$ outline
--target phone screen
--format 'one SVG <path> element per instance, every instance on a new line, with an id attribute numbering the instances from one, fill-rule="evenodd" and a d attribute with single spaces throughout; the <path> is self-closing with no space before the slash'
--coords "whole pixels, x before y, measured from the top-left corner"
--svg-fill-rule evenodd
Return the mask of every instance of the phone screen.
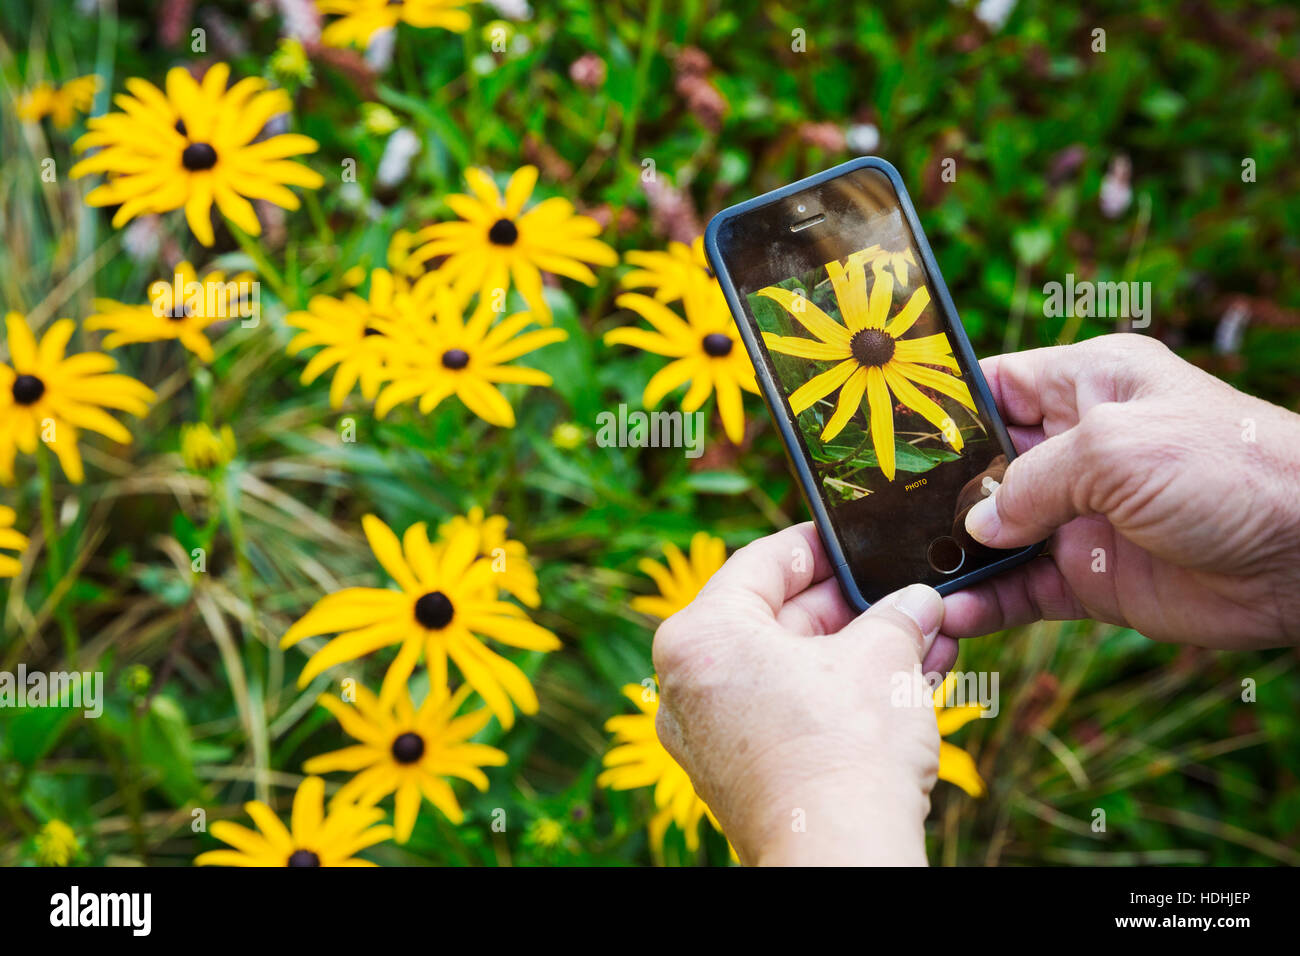
<path id="1" fill-rule="evenodd" d="M 754 359 L 766 365 L 783 399 L 805 455 L 858 588 L 869 602 L 911 582 L 939 585 L 1007 557 L 1008 553 L 979 546 L 963 529 L 966 510 L 997 487 L 1008 463 L 1004 450 L 959 349 L 955 348 L 949 321 L 890 179 L 874 168 L 857 169 L 728 221 L 719 237 L 719 250 L 762 349 Z"/>

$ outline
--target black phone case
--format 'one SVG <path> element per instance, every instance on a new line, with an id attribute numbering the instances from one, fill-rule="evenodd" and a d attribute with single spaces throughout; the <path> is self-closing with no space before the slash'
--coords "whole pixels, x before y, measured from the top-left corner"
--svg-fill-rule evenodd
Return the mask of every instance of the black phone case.
<path id="1" fill-rule="evenodd" d="M 1016 457 L 1016 453 L 904 185 L 895 166 L 878 157 L 861 157 L 720 211 L 710 221 L 705 231 L 704 246 L 757 374 L 757 380 L 766 405 L 779 430 L 788 456 L 846 599 L 861 612 L 870 606 L 858 587 L 817 485 L 814 469 L 780 389 L 768 370 L 763 343 L 747 318 L 738 293 L 720 254 L 718 236 L 721 225 L 762 207 L 851 172 L 866 168 L 877 169 L 889 179 L 899 199 L 900 208 L 913 234 L 938 305 L 941 310 L 955 348 L 961 353 L 978 407 L 987 418 L 1009 462 Z M 1043 551 L 1044 542 L 1009 553 L 1007 557 L 964 575 L 939 583 L 935 589 L 945 595 L 1029 561 Z"/>

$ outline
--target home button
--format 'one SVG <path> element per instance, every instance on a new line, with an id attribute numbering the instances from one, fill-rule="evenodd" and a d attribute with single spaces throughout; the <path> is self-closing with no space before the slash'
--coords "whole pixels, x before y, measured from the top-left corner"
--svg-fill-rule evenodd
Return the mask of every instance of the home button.
<path id="1" fill-rule="evenodd" d="M 960 570 L 965 561 L 965 551 L 955 538 L 948 536 L 940 536 L 932 541 L 927 550 L 927 559 L 931 567 L 940 574 L 951 575 Z"/>

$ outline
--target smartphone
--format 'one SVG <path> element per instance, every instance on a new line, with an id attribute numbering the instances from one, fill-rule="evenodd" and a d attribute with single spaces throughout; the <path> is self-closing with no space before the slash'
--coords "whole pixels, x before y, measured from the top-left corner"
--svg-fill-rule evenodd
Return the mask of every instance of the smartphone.
<path id="1" fill-rule="evenodd" d="M 860 610 L 904 585 L 921 581 L 947 594 L 1028 560 L 1041 551 L 1042 544 L 1008 551 L 986 548 L 965 533 L 965 512 L 996 488 L 1015 452 L 898 172 L 882 158 L 863 157 L 724 210 L 707 224 L 705 249 L 756 370 L 758 381 L 847 599 Z"/>

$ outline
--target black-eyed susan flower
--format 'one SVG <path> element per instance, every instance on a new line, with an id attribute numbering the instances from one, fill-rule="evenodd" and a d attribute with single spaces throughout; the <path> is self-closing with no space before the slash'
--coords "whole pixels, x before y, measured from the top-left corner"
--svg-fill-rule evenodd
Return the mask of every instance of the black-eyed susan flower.
<path id="1" fill-rule="evenodd" d="M 389 373 L 386 357 L 391 351 L 386 346 L 380 320 L 386 320 L 385 328 L 392 330 L 409 320 L 408 311 L 422 309 L 417 303 L 423 292 L 424 282 L 411 289 L 396 281 L 387 269 L 372 270 L 368 299 L 349 292 L 341 298 L 320 295 L 310 299 L 307 310 L 289 313 L 285 323 L 301 331 L 287 345 L 287 354 L 294 355 L 306 349 L 321 346 L 305 367 L 301 377 L 302 384 L 310 384 L 331 367 L 335 369 L 330 389 L 330 403 L 333 408 L 339 408 L 350 391 L 359 383 L 362 397 L 372 402 Z"/>
<path id="2" fill-rule="evenodd" d="M 970 754 L 945 740 L 940 740 L 938 778 L 957 785 L 972 797 L 981 798 L 987 794 L 987 787 L 977 770 L 973 759 Z M 936 716 L 940 737 L 946 737 L 972 720 L 980 717 L 984 709 L 978 704 L 961 704 L 948 707 L 946 702 L 957 679 L 956 673 L 950 673 L 934 694 Z"/>
<path id="3" fill-rule="evenodd" d="M 723 296 L 715 281 L 697 276 L 683 286 L 684 319 L 657 299 L 638 293 L 626 293 L 616 298 L 616 305 L 636 312 L 653 326 L 654 331 L 633 327 L 614 329 L 604 335 L 606 345 L 624 344 L 674 359 L 649 379 L 642 398 L 646 408 L 653 408 L 671 391 L 690 381 L 680 408 L 689 414 L 699 409 L 711 394 L 716 394 L 719 413 L 728 438 L 737 445 L 744 438 L 744 416 L 742 390 L 758 393 L 753 367 L 738 334 Z"/>
<path id="4" fill-rule="evenodd" d="M 654 596 L 639 596 L 632 599 L 631 605 L 633 609 L 665 620 L 688 605 L 726 560 L 726 547 L 722 540 L 701 531 L 693 535 L 689 549 L 689 559 L 674 543 L 666 543 L 663 547 L 668 567 L 650 558 L 643 558 L 638 563 L 638 568 L 655 582 L 661 592 Z"/>
<path id="5" fill-rule="evenodd" d="M 529 560 L 524 543 L 508 538 L 508 519 L 502 515 L 486 516 L 483 507 L 475 506 L 464 516 L 456 516 L 439 527 L 439 538 L 444 542 L 453 540 L 462 534 L 471 533 L 478 535 L 478 554 L 490 562 L 495 574 L 493 580 L 500 590 L 513 596 L 530 608 L 540 607 L 537 576 Z"/>
<path id="6" fill-rule="evenodd" d="M 327 45 L 344 47 L 348 46 L 367 47 L 372 36 L 380 30 L 395 28 L 399 22 L 418 28 L 439 28 L 458 33 L 464 32 L 471 24 L 471 17 L 462 7 L 477 0 L 315 0 L 320 13 L 339 15 L 340 19 L 330 22 L 321 33 L 321 40 Z"/>
<path id="7" fill-rule="evenodd" d="M 89 317 L 84 324 L 87 330 L 110 330 L 103 342 L 104 348 L 115 348 L 123 345 L 176 339 L 203 362 L 212 363 L 215 354 L 205 332 L 213 323 L 251 316 L 255 308 L 252 273 L 242 273 L 229 278 L 220 270 L 208 271 L 200 281 L 193 266 L 186 260 L 178 265 L 172 278 L 157 280 L 149 286 L 149 303 L 129 305 L 103 298 L 94 299 L 95 314 Z"/>
<path id="8" fill-rule="evenodd" d="M 303 867 L 376 866 L 371 862 L 358 858 L 356 854 L 393 836 L 392 826 L 377 823 L 385 815 L 380 808 L 334 799 L 326 811 L 324 781 L 319 777 L 308 777 L 299 786 L 294 797 L 290 824 L 287 828 L 268 805 L 259 801 L 250 801 L 243 806 L 256 827 L 256 831 L 229 821 L 216 821 L 211 826 L 212 836 L 233 848 L 209 851 L 201 854 L 194 861 L 196 865 L 248 867 Z"/>
<path id="9" fill-rule="evenodd" d="M 420 708 L 415 708 L 405 687 L 390 705 L 384 706 L 367 688 L 357 686 L 355 708 L 326 693 L 317 701 L 334 715 L 346 733 L 359 743 L 306 761 L 303 772 L 315 774 L 343 771 L 356 773 L 334 799 L 372 805 L 393 793 L 395 836 L 397 843 L 407 843 L 415 824 L 422 799 L 427 799 L 454 824 L 463 822 L 464 814 L 446 777 L 466 780 L 484 792 L 489 780 L 480 768 L 506 765 L 507 757 L 502 750 L 469 740 L 487 725 L 492 715 L 485 707 L 456 716 L 472 689 L 465 684 L 452 694 L 444 684 L 434 684 Z"/>
<path id="10" fill-rule="evenodd" d="M 92 107 L 94 98 L 102 84 L 100 78 L 93 74 L 75 78 L 61 85 L 41 83 L 24 93 L 18 100 L 16 111 L 19 118 L 26 122 L 37 123 L 48 115 L 57 129 L 67 129 L 74 123 L 77 115 L 87 113 Z"/>
<path id="11" fill-rule="evenodd" d="M 882 472 L 891 482 L 895 475 L 894 401 L 898 401 L 939 428 L 943 439 L 960 452 L 964 440 L 950 415 L 918 385 L 955 399 L 974 413 L 974 402 L 964 381 L 938 369 L 960 371 L 945 333 L 904 339 L 931 301 L 927 287 L 918 287 L 891 319 L 895 279 L 889 272 L 877 269 L 868 295 L 865 252 L 849 257 L 846 264 L 831 261 L 826 267 L 843 321 L 830 317 L 808 297 L 773 285 L 756 293 L 777 302 L 815 338 L 763 334 L 770 350 L 819 362 L 835 362 L 829 370 L 820 372 L 789 395 L 789 404 L 796 417 L 839 389 L 835 411 L 826 419 L 820 435 L 822 441 L 832 440 L 860 410 L 865 396 L 872 443 Z"/>
<path id="12" fill-rule="evenodd" d="M 164 91 L 139 77 L 126 80 L 128 92 L 114 98 L 121 111 L 89 119 L 88 132 L 75 143 L 77 151 L 98 150 L 72 167 L 72 178 L 103 172 L 108 180 L 86 195 L 90 206 L 119 206 L 113 218 L 113 227 L 120 227 L 138 215 L 183 209 L 193 234 L 205 246 L 215 241 L 210 211 L 214 201 L 221 214 L 249 235 L 260 235 L 261 227 L 249 199 L 262 199 L 293 211 L 301 203 L 288 186 L 318 189 L 324 182 L 320 174 L 289 158 L 317 150 L 317 142 L 300 134 L 280 134 L 255 142 L 272 118 L 291 109 L 291 101 L 285 90 L 268 90 L 264 79 L 248 76 L 227 89 L 230 70 L 224 62 L 212 65 L 199 83 L 181 66 L 168 71 Z"/>
<path id="13" fill-rule="evenodd" d="M 654 727 L 659 702 L 657 690 L 649 686 L 629 684 L 622 688 L 624 695 L 637 707 L 638 713 L 611 717 L 604 726 L 613 736 L 613 745 L 603 758 L 604 771 L 597 777 L 597 784 L 616 791 L 647 787 L 654 787 L 653 801 L 657 811 L 649 823 L 649 839 L 657 852 L 662 852 L 664 838 L 669 824 L 675 824 L 685 837 L 687 848 L 693 852 L 699 848 L 699 822 L 705 817 L 721 833 L 721 828 L 710 810 L 694 789 L 688 775 L 661 744 Z"/>
<path id="14" fill-rule="evenodd" d="M 507 292 L 513 283 L 539 321 L 549 323 L 551 315 L 543 295 L 542 272 L 565 276 L 594 287 L 597 279 L 588 265 L 613 266 L 619 260 L 614 250 L 597 238 L 602 229 L 593 218 L 576 214 L 570 201 L 556 197 L 544 200 L 524 211 L 537 182 L 538 169 L 525 165 L 512 174 L 503 196 L 487 172 L 473 167 L 464 173 L 472 195 L 450 195 L 446 202 L 462 220 L 431 225 L 417 234 L 425 243 L 415 254 L 423 261 L 446 256 L 438 269 L 463 296 L 478 292 L 481 305 L 501 312 Z"/>
<path id="15" fill-rule="evenodd" d="M 195 472 L 204 472 L 225 467 L 235 456 L 237 449 L 235 435 L 229 425 L 223 425 L 218 431 L 205 423 L 198 423 L 181 426 L 181 456 L 186 467 Z"/>
<path id="16" fill-rule="evenodd" d="M 550 651 L 561 646 L 555 635 L 531 621 L 520 607 L 498 599 L 490 561 L 478 556 L 478 536 L 467 528 L 435 548 L 429 541 L 424 522 L 408 527 L 401 542 L 379 518 L 367 514 L 362 524 L 376 559 L 400 589 L 353 587 L 324 597 L 286 633 L 281 643 L 286 648 L 308 637 L 338 634 L 308 660 L 298 681 L 301 687 L 329 668 L 392 645 L 401 645 L 381 686 L 380 698 L 386 705 L 394 702 L 423 655 L 433 687 L 447 684 L 448 658 L 456 665 L 467 684 L 478 692 L 506 729 L 514 724 L 514 707 L 525 713 L 537 713 L 539 700 L 528 678 L 519 667 L 486 646 L 485 638 L 525 650 Z"/>
<path id="17" fill-rule="evenodd" d="M 0 506 L 0 548 L 22 554 L 29 544 L 27 536 L 15 529 L 16 512 L 8 506 Z M 0 578 L 13 577 L 19 574 L 22 566 L 20 559 L 7 554 L 0 553 Z"/>
<path id="18" fill-rule="evenodd" d="M 131 442 L 130 432 L 107 411 L 116 410 L 143 417 L 155 396 L 152 390 L 129 376 L 112 374 L 117 361 L 102 352 L 87 352 L 65 357 L 65 351 L 75 327 L 70 319 L 55 321 L 37 343 L 23 316 L 9 312 L 6 321 L 10 364 L 0 363 L 0 480 L 11 484 L 16 450 L 34 455 L 41 440 L 55 453 L 67 478 L 79 484 L 85 477 L 77 442 L 81 428 L 94 431 L 122 444 Z"/>
<path id="19" fill-rule="evenodd" d="M 386 335 L 388 382 L 376 399 L 375 412 L 381 419 L 395 406 L 419 397 L 419 411 L 426 415 L 445 399 L 454 395 L 479 417 L 493 425 L 512 428 L 516 421 L 514 409 L 496 385 L 509 383 L 548 387 L 553 379 L 545 371 L 507 364 L 532 351 L 567 338 L 567 332 L 554 328 L 526 330 L 535 320 L 530 312 L 514 314 L 493 325 L 493 312 L 480 306 L 467 321 L 464 314 L 465 299 L 440 284 L 433 289 L 433 317 L 403 322 L 375 321 L 375 325 Z"/>
<path id="20" fill-rule="evenodd" d="M 81 844 L 74 830 L 62 820 L 54 819 L 45 823 L 36 835 L 34 848 L 36 860 L 40 865 L 50 867 L 65 867 L 72 863 L 81 853 Z"/>
<path id="21" fill-rule="evenodd" d="M 625 254 L 625 262 L 636 267 L 621 278 L 621 285 L 627 289 L 653 289 L 653 298 L 662 303 L 669 303 L 683 298 L 686 288 L 698 279 L 713 280 L 714 275 L 706 259 L 701 236 L 690 245 L 674 241 L 669 242 L 667 251 L 631 251 Z"/>

